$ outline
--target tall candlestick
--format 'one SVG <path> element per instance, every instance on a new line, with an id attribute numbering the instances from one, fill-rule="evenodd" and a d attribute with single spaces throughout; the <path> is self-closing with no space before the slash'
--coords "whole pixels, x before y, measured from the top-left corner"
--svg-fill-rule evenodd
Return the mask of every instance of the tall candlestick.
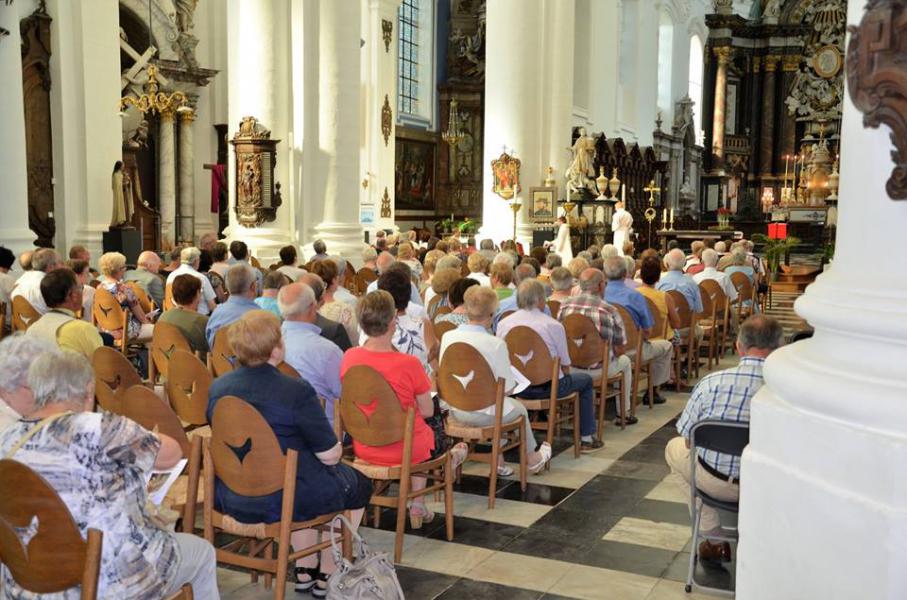
<path id="1" fill-rule="evenodd" d="M 674 210 L 672 207 L 670 210 L 670 221 L 673 225 L 674 219 Z"/>
<path id="2" fill-rule="evenodd" d="M 784 187 L 788 186 L 787 185 L 788 178 L 789 160 L 789 155 L 785 155 L 785 164 Z"/>
<path id="3" fill-rule="evenodd" d="M 667 210 L 665 207 L 663 210 L 662 221 L 665 222 L 667 221 Z"/>
<path id="4" fill-rule="evenodd" d="M 626 204 L 626 185 L 625 185 L 623 186 L 622 187 L 622 195 L 621 199 L 624 204 Z"/>

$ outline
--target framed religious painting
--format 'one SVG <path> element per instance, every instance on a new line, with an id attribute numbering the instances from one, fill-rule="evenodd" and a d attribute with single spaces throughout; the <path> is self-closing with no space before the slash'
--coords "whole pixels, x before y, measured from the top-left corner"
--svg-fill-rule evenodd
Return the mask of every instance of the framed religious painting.
<path id="1" fill-rule="evenodd" d="M 428 141 L 405 139 L 397 137 L 396 141 L 395 172 L 395 192 L 394 201 L 396 210 L 413 211 L 429 211 L 433 213 L 435 209 L 435 185 L 436 144 Z"/>
<path id="2" fill-rule="evenodd" d="M 506 153 L 502 153 L 498 158 L 491 161 L 493 179 L 492 192 L 509 201 L 522 189 L 520 182 L 520 173 L 521 161 Z"/>
<path id="3" fill-rule="evenodd" d="M 556 217 L 557 197 L 557 187 L 531 187 L 529 194 L 529 214 L 531 222 L 550 222 L 554 221 Z"/>

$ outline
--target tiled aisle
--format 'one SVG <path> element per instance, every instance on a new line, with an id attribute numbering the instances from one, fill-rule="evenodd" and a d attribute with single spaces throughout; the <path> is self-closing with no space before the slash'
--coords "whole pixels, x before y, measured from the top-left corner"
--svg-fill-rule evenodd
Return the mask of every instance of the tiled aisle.
<path id="1" fill-rule="evenodd" d="M 527 491 L 521 494 L 518 481 L 500 482 L 495 510 L 487 510 L 487 468 L 477 463 L 467 465 L 455 496 L 455 536 L 452 542 L 445 541 L 442 515 L 418 531 L 407 531 L 402 565 L 396 569 L 408 599 L 506 598 L 510 600 L 572 598 L 585 599 L 660 600 L 708 597 L 683 591 L 689 555 L 690 523 L 683 492 L 669 477 L 663 454 L 665 444 L 676 434 L 673 425 L 689 394 L 667 392 L 668 403 L 650 409 L 640 406 L 640 423 L 623 431 L 611 424 L 606 427 L 605 446 L 600 452 L 575 459 L 568 441 L 557 441 L 551 471 L 531 478 Z M 273 597 L 261 584 L 251 585 L 247 574 L 221 569 L 219 576 L 223 598 L 230 600 L 259 600 Z M 392 552 L 394 511 L 384 511 L 380 530 L 363 528 L 371 548 Z M 700 570 L 702 580 L 730 588 L 733 564 L 724 569 Z M 722 362 L 722 368 L 733 365 L 737 360 L 730 356 Z M 288 597 L 302 597 L 289 590 Z M 438 513 L 443 505 L 432 505 Z"/>

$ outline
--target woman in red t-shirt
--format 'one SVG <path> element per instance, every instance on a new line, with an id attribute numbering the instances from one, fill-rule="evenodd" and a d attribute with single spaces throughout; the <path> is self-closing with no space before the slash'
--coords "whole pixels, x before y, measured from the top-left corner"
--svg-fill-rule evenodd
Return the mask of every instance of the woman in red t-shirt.
<path id="1" fill-rule="evenodd" d="M 392 343 L 397 313 L 393 298 L 387 291 L 377 290 L 363 297 L 357 305 L 357 315 L 360 326 L 368 337 L 363 346 L 352 348 L 345 353 L 341 365 L 341 378 L 354 366 L 362 365 L 369 366 L 382 375 L 394 391 L 404 410 L 414 405 L 423 418 L 431 417 L 434 412 L 431 390 L 432 385 L 419 360 L 413 356 L 398 352 Z M 374 464 L 388 466 L 400 465 L 403 452 L 403 441 L 380 447 L 370 446 L 353 440 L 354 451 L 358 459 Z M 428 460 L 434 448 L 434 434 L 423 419 L 416 418 L 414 425 L 412 464 Z M 413 500 L 410 509 L 411 525 L 417 530 L 423 521 L 430 522 L 435 515 L 425 507 L 423 496 Z M 454 468 L 465 460 L 467 446 L 460 442 L 450 450 Z M 412 477 L 412 491 L 424 489 L 426 482 L 425 477 Z"/>

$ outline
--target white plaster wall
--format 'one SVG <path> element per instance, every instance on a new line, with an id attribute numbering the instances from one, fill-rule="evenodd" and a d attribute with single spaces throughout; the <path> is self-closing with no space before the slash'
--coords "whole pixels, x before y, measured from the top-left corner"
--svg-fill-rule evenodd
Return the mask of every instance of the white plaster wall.
<path id="1" fill-rule="evenodd" d="M 591 103 L 589 118 L 591 122 L 591 131 L 606 133 L 609 137 L 617 134 L 618 81 L 619 59 L 619 45 L 620 2 L 591 2 L 590 13 L 591 29 L 594 33 L 594 38 L 590 44 L 594 57 L 591 63 L 589 75 Z"/>

